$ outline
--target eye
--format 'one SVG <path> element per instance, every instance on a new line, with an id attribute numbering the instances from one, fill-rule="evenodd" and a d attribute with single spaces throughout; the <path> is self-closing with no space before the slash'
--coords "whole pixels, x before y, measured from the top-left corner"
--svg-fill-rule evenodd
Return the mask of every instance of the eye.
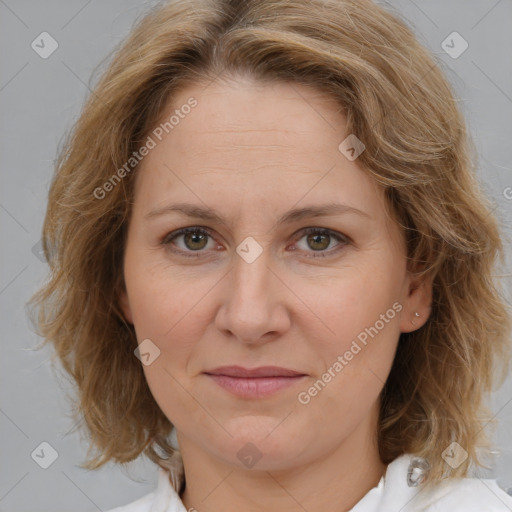
<path id="1" fill-rule="evenodd" d="M 212 237 L 209 231 L 203 228 L 197 227 L 190 227 L 184 228 L 169 234 L 162 240 L 162 244 L 170 247 L 172 251 L 182 254 L 187 257 L 197 257 L 201 255 L 192 253 L 199 253 L 208 245 L 208 237 Z M 183 242 L 184 246 L 181 247 L 173 241 L 182 237 L 183 237 Z M 174 245 L 178 245 L 178 251 L 171 247 Z"/>
<path id="2" fill-rule="evenodd" d="M 172 232 L 165 236 L 161 243 L 169 248 L 173 252 L 178 253 L 186 257 L 199 257 L 204 253 L 203 249 L 211 249 L 218 246 L 213 242 L 208 248 L 209 238 L 214 239 L 210 231 L 201 227 L 188 227 Z M 351 240 L 346 236 L 325 228 L 309 227 L 302 229 L 299 233 L 303 235 L 295 243 L 299 242 L 303 239 L 306 239 L 306 247 L 300 248 L 302 252 L 312 252 L 311 257 L 326 257 L 343 249 L 343 247 L 351 243 Z M 333 250 L 331 244 L 334 239 L 340 241 Z M 182 237 L 182 244 L 175 242 Z M 308 248 L 313 250 L 308 251 Z"/>
<path id="3" fill-rule="evenodd" d="M 299 232 L 304 234 L 298 241 L 306 238 L 306 249 L 300 249 L 308 252 L 307 248 L 311 248 L 313 253 L 318 253 L 310 255 L 313 257 L 325 257 L 338 252 L 346 245 L 350 244 L 350 239 L 344 235 L 324 228 L 309 227 L 304 229 Z M 331 244 L 331 243 L 334 239 L 340 242 L 333 250 Z M 330 250 L 325 250 L 331 246 Z"/>

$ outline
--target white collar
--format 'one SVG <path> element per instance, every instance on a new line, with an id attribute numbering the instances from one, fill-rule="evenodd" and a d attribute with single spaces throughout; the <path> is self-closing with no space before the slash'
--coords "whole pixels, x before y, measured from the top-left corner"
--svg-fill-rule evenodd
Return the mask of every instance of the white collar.
<path id="1" fill-rule="evenodd" d="M 414 457 L 406 454 L 399 457 L 389 464 L 384 475 L 380 480 L 377 486 L 372 488 L 349 512 L 388 512 L 392 510 L 404 512 L 438 511 L 442 510 L 472 512 L 490 511 L 503 512 L 512 510 L 512 498 L 497 486 L 495 480 L 483 480 L 475 478 L 455 479 L 448 479 L 439 483 L 429 492 L 424 492 L 425 488 L 420 484 L 416 486 L 408 484 L 408 477 Z M 159 469 L 158 476 L 158 487 L 150 496 L 145 497 L 146 501 L 140 501 L 140 508 L 133 508 L 125 512 L 187 512 L 177 491 L 183 482 L 181 457 L 177 456 L 173 462 L 174 469 L 170 471 Z M 124 512 L 121 507 L 118 512 Z"/>

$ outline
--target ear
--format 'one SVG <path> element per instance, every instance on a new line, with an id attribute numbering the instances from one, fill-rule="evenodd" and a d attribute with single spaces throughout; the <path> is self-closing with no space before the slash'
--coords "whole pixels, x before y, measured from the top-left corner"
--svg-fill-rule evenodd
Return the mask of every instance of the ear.
<path id="1" fill-rule="evenodd" d="M 409 273 L 409 282 L 408 295 L 404 301 L 402 315 L 401 313 L 400 328 L 401 332 L 411 332 L 416 330 L 423 326 L 427 321 L 431 313 L 432 295 L 432 278 L 429 276 L 423 276 L 419 277 Z"/>
<path id="2" fill-rule="evenodd" d="M 127 292 L 124 283 L 118 295 L 119 303 L 124 316 L 127 322 L 133 325 L 133 318 Z"/>

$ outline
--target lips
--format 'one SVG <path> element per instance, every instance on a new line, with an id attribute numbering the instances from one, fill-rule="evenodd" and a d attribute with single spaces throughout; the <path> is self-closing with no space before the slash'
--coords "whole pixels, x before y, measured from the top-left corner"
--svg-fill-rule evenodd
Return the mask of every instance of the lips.
<path id="1" fill-rule="evenodd" d="M 238 397 L 246 399 L 255 399 L 273 395 L 301 381 L 307 374 L 285 368 L 273 366 L 268 366 L 249 369 L 238 366 L 223 366 L 204 372 L 204 374 L 214 381 L 221 388 Z"/>
<path id="2" fill-rule="evenodd" d="M 215 375 L 221 375 L 238 378 L 254 378 L 277 377 L 297 377 L 306 375 L 306 374 L 289 369 L 273 366 L 268 366 L 249 369 L 239 366 L 224 366 L 205 372 L 206 374 Z"/>

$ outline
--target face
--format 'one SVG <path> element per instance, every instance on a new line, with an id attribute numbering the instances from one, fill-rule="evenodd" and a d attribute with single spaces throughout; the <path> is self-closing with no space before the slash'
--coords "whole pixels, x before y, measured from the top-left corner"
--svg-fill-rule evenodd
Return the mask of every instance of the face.
<path id="1" fill-rule="evenodd" d="M 124 315 L 134 325 L 138 341 L 151 353 L 143 371 L 156 402 L 176 428 L 179 441 L 233 466 L 248 465 L 244 455 L 263 454 L 257 466 L 266 470 L 306 464 L 349 445 L 359 451 L 375 436 L 380 393 L 390 369 L 400 334 L 419 328 L 427 318 L 428 292 L 416 285 L 407 271 L 404 238 L 397 224 L 386 213 L 383 193 L 357 162 L 347 159 L 337 146 L 346 138 L 345 119 L 334 100 L 311 88 L 294 84 L 264 84 L 240 77 L 236 82 L 189 86 L 176 94 L 161 118 L 167 121 L 177 108 L 181 115 L 168 134 L 161 130 L 149 134 L 156 143 L 139 166 L 124 261 L 125 292 L 120 296 Z M 190 205 L 178 212 L 177 205 Z"/>

